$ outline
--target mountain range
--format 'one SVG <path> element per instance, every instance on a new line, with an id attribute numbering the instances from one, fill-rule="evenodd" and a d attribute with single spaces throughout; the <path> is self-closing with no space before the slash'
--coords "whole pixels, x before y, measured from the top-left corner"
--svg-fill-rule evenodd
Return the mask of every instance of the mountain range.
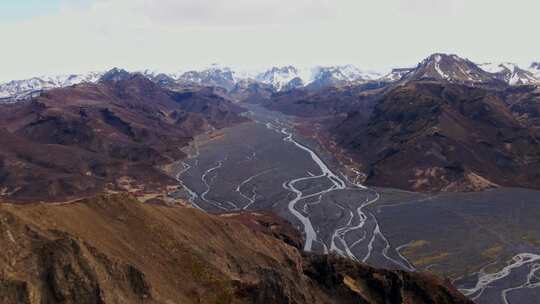
<path id="1" fill-rule="evenodd" d="M 498 187 L 513 187 L 540 188 L 540 177 L 537 173 L 540 168 L 540 90 L 532 69 L 528 71 L 508 63 L 479 65 L 455 55 L 433 54 L 411 69 L 397 69 L 387 76 L 385 82 L 372 81 L 346 86 L 330 86 L 316 90 L 302 89 L 278 92 L 267 98 L 260 97 L 257 101 L 267 108 L 304 119 L 304 129 L 324 142 L 324 147 L 335 147 L 336 156 L 346 151 L 343 161 L 355 160 L 352 166 L 365 173 L 365 183 L 375 186 L 394 187 L 419 192 L 474 191 Z"/>
<path id="2" fill-rule="evenodd" d="M 534 63 L 527 70 L 510 63 L 478 64 L 455 55 L 433 54 L 412 68 L 397 68 L 386 74 L 363 71 L 352 66 L 301 68 L 286 66 L 249 74 L 218 66 L 203 70 L 169 74 L 152 71 L 131 72 L 118 68 L 99 73 L 39 78 L 2 84 L 0 120 L 0 232 L 0 303 L 431 303 L 472 303 L 447 281 L 428 273 L 379 269 L 364 264 L 376 249 L 391 262 L 390 244 L 374 215 L 362 209 L 379 200 L 378 187 L 402 189 L 418 193 L 471 192 L 500 187 L 540 188 L 540 64 Z M 222 204 L 206 196 L 213 189 L 228 188 L 252 203 L 257 199 L 274 206 L 282 194 L 262 196 L 257 193 L 272 183 L 273 166 L 257 173 L 242 174 L 238 164 L 256 160 L 265 166 L 277 163 L 293 166 L 305 160 L 284 150 L 277 151 L 275 143 L 308 152 L 305 156 L 319 165 L 322 175 L 315 175 L 312 165 L 298 168 L 307 176 L 286 182 L 276 178 L 279 192 L 290 187 L 301 198 L 303 192 L 293 187 L 295 182 L 330 177 L 329 192 L 339 188 L 366 192 L 365 204 L 354 207 L 360 222 L 342 217 L 349 225 L 329 231 L 333 241 L 320 252 L 302 252 L 307 239 L 285 220 L 277 217 L 261 204 L 252 209 L 233 208 L 207 215 L 192 199 L 196 196 L 209 203 Z M 364 234 L 367 255 L 363 260 L 336 255 L 334 239 L 340 237 L 348 248 L 343 227 L 359 227 L 373 225 L 371 242 Z M 202 188 L 189 190 L 182 175 L 189 169 Z M 325 159 L 355 188 L 347 188 L 332 171 L 325 172 Z M 265 181 L 254 185 L 248 197 L 241 188 L 258 177 Z M 400 247 L 415 250 L 428 241 L 417 240 Z M 301 210 L 307 215 L 315 205 L 330 207 L 319 199 Z M 233 155 L 237 146 L 245 146 L 250 155 Z M 330 209 L 320 212 L 324 222 L 333 214 Z M 295 200 L 281 207 L 293 213 Z M 225 141 L 228 135 L 238 138 L 240 144 Z M 442 257 L 438 255 L 424 260 L 429 265 Z M 335 204 L 339 214 L 346 215 L 344 207 Z M 397 246 L 395 259 L 405 255 Z M 234 167 L 223 165 L 231 157 Z M 231 182 L 225 177 L 239 173 Z M 285 190 L 283 202 L 290 196 Z"/>
<path id="3" fill-rule="evenodd" d="M 33 199 L 28 189 L 40 185 L 49 192 L 49 198 L 70 197 L 70 193 L 116 188 L 119 174 L 132 168 L 117 160 L 128 160 L 138 166 L 144 163 L 154 166 L 164 159 L 178 157 L 178 152 L 170 147 L 186 145 L 192 136 L 217 128 L 223 128 L 243 120 L 238 102 L 261 104 L 267 108 L 295 116 L 322 120 L 329 137 L 351 152 L 374 185 L 396 186 L 415 191 L 474 190 L 500 185 L 537 188 L 538 129 L 540 125 L 540 95 L 537 83 L 539 64 L 532 64 L 528 71 L 510 63 L 490 64 L 476 64 L 459 56 L 437 53 L 426 58 L 414 68 L 395 69 L 389 74 L 366 73 L 351 66 L 323 67 L 304 69 L 288 66 L 241 77 L 233 70 L 217 66 L 201 71 L 174 74 L 166 74 L 147 71 L 132 73 L 116 68 L 106 72 L 31 80 L 27 83 L 13 81 L 3 86 L 11 92 L 23 91 L 10 101 L 32 97 L 30 102 L 11 102 L 0 116 L 7 150 L 3 154 L 7 160 L 2 167 L 7 173 L 14 160 L 26 162 L 28 169 L 7 176 L 5 191 L 18 199 Z M 48 180 L 39 174 L 47 165 L 46 154 L 28 155 L 38 150 L 41 144 L 60 145 L 58 153 L 67 153 L 75 147 L 85 150 L 83 159 L 54 166 L 59 173 Z M 422 145 L 429 154 L 411 163 L 420 154 L 416 152 Z M 396 163 L 400 167 L 402 176 L 392 173 Z M 96 129 L 103 130 L 108 136 L 94 134 Z M 65 172 L 77 173 L 77 179 L 71 178 Z M 367 149 L 376 141 L 378 150 Z M 485 153 L 478 154 L 482 147 L 486 148 Z"/>
<path id="4" fill-rule="evenodd" d="M 533 63 L 527 68 L 522 68 L 512 63 L 481 63 L 477 64 L 456 55 L 434 54 L 420 62 L 415 68 L 397 68 L 388 73 L 362 70 L 352 65 L 334 66 L 319 66 L 304 68 L 292 66 L 273 67 L 259 72 L 248 72 L 236 71 L 230 68 L 214 65 L 207 69 L 175 73 L 164 73 L 148 70 L 137 72 L 157 83 L 172 88 L 192 85 L 218 87 L 230 91 L 236 90 L 247 83 L 257 83 L 268 86 L 273 92 L 286 91 L 300 88 L 304 88 L 313 90 L 328 87 L 353 85 L 371 82 L 395 82 L 426 79 L 437 79 L 465 83 L 505 83 L 511 85 L 535 84 L 540 82 L 540 67 L 539 63 Z M 64 87 L 86 82 L 95 83 L 108 72 L 90 72 L 92 73 L 36 77 L 24 80 L 15 80 L 0 84 L 0 102 L 10 102 L 29 99 L 43 91 L 60 87 Z"/>

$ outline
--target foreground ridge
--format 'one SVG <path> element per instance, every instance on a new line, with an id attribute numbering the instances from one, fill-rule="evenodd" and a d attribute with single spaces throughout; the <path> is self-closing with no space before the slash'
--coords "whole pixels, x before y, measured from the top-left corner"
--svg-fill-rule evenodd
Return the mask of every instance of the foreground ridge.
<path id="1" fill-rule="evenodd" d="M 239 217 L 233 215 L 213 216 L 189 207 L 142 204 L 127 195 L 112 195 L 93 198 L 69 204 L 57 205 L 32 204 L 24 205 L 0 205 L 0 226 L 5 233 L 0 235 L 0 244 L 3 249 L 0 255 L 0 302 L 5 303 L 138 303 L 285 303 L 472 303 L 454 289 L 448 282 L 427 274 L 380 270 L 336 256 L 302 255 L 298 249 L 277 238 L 283 233 L 289 241 L 296 234 L 278 229 L 287 224 L 268 215 L 245 213 Z M 265 227 L 271 227 L 272 236 Z"/>

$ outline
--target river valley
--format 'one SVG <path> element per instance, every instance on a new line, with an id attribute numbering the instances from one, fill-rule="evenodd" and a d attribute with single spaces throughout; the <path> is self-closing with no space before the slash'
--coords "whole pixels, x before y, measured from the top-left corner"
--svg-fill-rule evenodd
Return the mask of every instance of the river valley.
<path id="1" fill-rule="evenodd" d="M 379 267 L 412 271 L 430 271 L 450 278 L 461 291 L 479 303 L 532 303 L 540 297 L 540 225 L 537 220 L 540 215 L 540 192 L 523 189 L 499 189 L 476 193 L 460 193 L 431 195 L 414 193 L 393 189 L 367 187 L 356 181 L 355 177 L 345 175 L 331 155 L 308 138 L 302 138 L 293 128 L 294 118 L 255 107 L 247 114 L 253 121 L 202 136 L 195 141 L 186 152 L 190 155 L 178 170 L 177 177 L 184 189 L 176 195 L 186 198 L 195 207 L 210 213 L 217 213 L 246 210 L 265 210 L 274 212 L 292 222 L 304 234 L 304 250 L 309 251 L 338 254 Z"/>

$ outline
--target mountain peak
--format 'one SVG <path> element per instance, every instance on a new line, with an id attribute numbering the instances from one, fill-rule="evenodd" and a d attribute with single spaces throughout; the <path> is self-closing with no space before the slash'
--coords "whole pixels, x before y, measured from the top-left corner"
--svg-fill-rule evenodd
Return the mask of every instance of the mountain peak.
<path id="1" fill-rule="evenodd" d="M 468 60 L 458 56 L 458 55 L 453 54 L 441 53 L 433 53 L 422 61 L 419 65 L 428 64 L 432 62 L 437 62 L 437 63 L 445 61 L 461 62 L 468 61 Z"/>
<path id="2" fill-rule="evenodd" d="M 295 79 L 300 78 L 303 84 L 306 80 L 301 78 L 299 71 L 296 67 L 290 65 L 288 66 L 273 67 L 266 71 L 259 74 L 255 77 L 257 81 L 267 84 L 272 85 L 277 91 L 281 90 L 285 87 L 290 87 L 289 83 Z M 298 80 L 294 81 L 298 83 Z"/>
<path id="3" fill-rule="evenodd" d="M 65 87 L 81 83 L 89 82 L 93 83 L 98 81 L 102 74 L 101 72 L 89 72 L 82 74 L 71 74 L 49 75 L 34 77 L 28 79 L 18 80 L 14 80 L 1 84 L 0 85 L 0 103 L 5 102 L 10 102 L 27 100 L 39 95 L 43 91 L 60 87 Z"/>
<path id="4" fill-rule="evenodd" d="M 318 88 L 330 86 L 337 86 L 349 83 L 363 82 L 378 79 L 383 76 L 379 73 L 360 70 L 355 65 L 347 65 L 323 66 L 317 66 L 310 68 L 299 68 L 292 66 L 288 66 L 274 67 L 256 76 L 256 80 L 263 83 L 271 85 L 278 91 L 305 86 L 311 88 Z"/>
<path id="5" fill-rule="evenodd" d="M 433 53 L 421 61 L 419 65 L 423 65 L 432 63 L 433 62 L 439 63 L 444 61 L 461 62 L 467 60 L 454 54 L 440 53 Z"/>
<path id="6" fill-rule="evenodd" d="M 423 60 L 406 78 L 408 80 L 416 80 L 427 79 L 442 80 L 451 82 L 466 83 L 474 83 L 493 82 L 492 75 L 484 71 L 475 64 L 467 59 L 465 59 L 453 54 L 435 53 Z"/>
<path id="7" fill-rule="evenodd" d="M 123 69 L 116 67 L 106 72 L 99 80 L 101 82 L 115 82 L 125 80 L 131 77 L 133 75 L 132 74 Z"/>
<path id="8" fill-rule="evenodd" d="M 519 68 L 515 63 L 507 62 L 489 62 L 487 63 L 483 63 L 478 65 L 484 70 L 491 73 L 499 73 L 504 71 L 508 71 L 512 72 L 518 68 Z"/>
<path id="9" fill-rule="evenodd" d="M 177 80 L 187 83 L 206 86 L 215 86 L 223 88 L 230 90 L 234 87 L 236 81 L 233 70 L 229 68 L 217 65 L 213 65 L 205 70 L 197 71 L 195 70 L 189 71 L 181 75 Z"/>
<path id="10" fill-rule="evenodd" d="M 289 65 L 287 66 L 274 67 L 270 70 L 272 71 L 289 72 L 297 72 L 298 70 L 297 68 L 291 65 Z"/>
<path id="11" fill-rule="evenodd" d="M 499 63 L 488 63 L 480 64 L 479 67 L 483 69 L 483 70 L 492 74 L 498 79 L 503 81 L 511 85 L 517 85 L 530 84 L 538 82 L 538 80 L 531 71 L 528 71 L 521 68 L 516 64 L 511 62 L 501 62 Z"/>

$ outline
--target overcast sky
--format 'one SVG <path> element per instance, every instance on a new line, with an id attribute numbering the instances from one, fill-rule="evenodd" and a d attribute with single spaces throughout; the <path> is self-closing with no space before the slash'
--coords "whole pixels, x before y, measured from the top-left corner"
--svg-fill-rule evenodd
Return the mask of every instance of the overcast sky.
<path id="1" fill-rule="evenodd" d="M 524 65 L 540 58 L 539 20 L 540 0 L 271 0 L 0 0 L 0 81 L 25 78 L 40 74 L 73 73 L 106 69 L 117 66 L 131 70 L 154 69 L 170 72 L 207 66 L 213 63 L 245 68 L 258 68 L 275 65 L 315 65 L 354 64 L 363 69 L 382 69 L 401 66 L 412 66 L 433 52 L 455 53 L 475 61 L 511 61 Z"/>

